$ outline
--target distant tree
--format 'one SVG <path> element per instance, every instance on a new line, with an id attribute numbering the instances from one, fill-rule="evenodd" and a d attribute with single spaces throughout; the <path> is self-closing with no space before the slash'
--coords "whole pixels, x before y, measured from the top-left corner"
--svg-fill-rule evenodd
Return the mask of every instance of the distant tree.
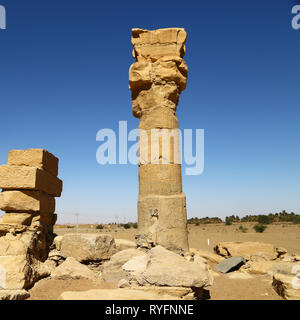
<path id="1" fill-rule="evenodd" d="M 231 221 L 230 217 L 226 217 L 225 220 L 225 225 L 232 225 L 232 219 Z"/>
<path id="2" fill-rule="evenodd" d="M 270 224 L 271 222 L 271 220 L 269 216 L 265 215 L 259 215 L 257 221 L 259 222 L 257 223 L 264 224 Z"/>
<path id="3" fill-rule="evenodd" d="M 292 222 L 295 224 L 300 224 L 300 216 L 299 215 L 294 217 L 293 216 Z"/>

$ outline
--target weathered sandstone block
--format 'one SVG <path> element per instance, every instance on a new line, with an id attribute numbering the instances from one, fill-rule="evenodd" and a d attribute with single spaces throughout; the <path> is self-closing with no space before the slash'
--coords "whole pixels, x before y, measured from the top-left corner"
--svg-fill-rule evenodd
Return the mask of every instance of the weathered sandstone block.
<path id="1" fill-rule="evenodd" d="M 300 300 L 300 281 L 299 277 L 296 276 L 296 274 L 289 274 L 276 273 L 273 277 L 273 282 L 272 284 L 275 291 L 282 297 L 287 300 Z"/>
<path id="2" fill-rule="evenodd" d="M 138 202 L 139 225 L 140 224 L 139 232 L 148 235 L 152 242 L 161 245 L 170 250 L 175 251 L 179 251 L 182 249 L 188 252 L 188 243 L 186 235 L 187 231 L 187 227 L 185 219 L 181 216 L 186 213 L 186 198 L 184 193 L 168 196 L 149 196 L 141 198 Z"/>
<path id="3" fill-rule="evenodd" d="M 213 284 L 213 277 L 206 264 L 194 263 L 188 261 L 183 257 L 160 246 L 156 246 L 147 253 L 146 258 L 142 256 L 134 257 L 121 267 L 127 272 L 127 278 L 132 285 L 149 286 L 176 287 L 203 288 L 207 288 Z M 137 263 L 137 260 L 144 260 L 144 263 Z M 134 259 L 136 261 L 132 263 Z"/>
<path id="4" fill-rule="evenodd" d="M 19 255 L 15 256 L 0 256 L 0 288 L 7 290 L 25 289 L 29 286 L 30 282 L 31 267 L 28 260 L 26 255 Z"/>
<path id="5" fill-rule="evenodd" d="M 150 130 L 140 130 L 139 145 L 139 164 L 181 164 L 180 143 L 180 134 L 178 129 L 154 129 Z"/>
<path id="6" fill-rule="evenodd" d="M 133 241 L 128 240 L 124 239 L 115 239 L 115 242 L 117 250 L 120 251 L 128 249 L 135 249 L 136 247 L 136 243 Z"/>
<path id="7" fill-rule="evenodd" d="M 0 219 L 0 224 L 15 224 L 28 226 L 31 224 L 33 216 L 29 213 L 7 213 L 3 215 L 2 215 Z"/>
<path id="8" fill-rule="evenodd" d="M 226 257 L 237 256 L 243 256 L 246 260 L 250 260 L 251 256 L 254 255 L 262 254 L 268 258 L 266 259 L 272 260 L 276 259 L 278 254 L 275 249 L 274 245 L 265 243 L 257 242 L 222 242 L 217 245 L 214 249 L 216 253 L 222 256 Z"/>
<path id="9" fill-rule="evenodd" d="M 68 257 L 61 265 L 54 269 L 51 273 L 51 278 L 60 280 L 79 279 L 89 279 L 94 280 L 96 274 L 86 266 L 80 263 L 75 259 L 71 257 Z"/>
<path id="10" fill-rule="evenodd" d="M 61 241 L 60 251 L 63 256 L 67 257 L 71 257 L 75 258 L 79 262 L 91 261 L 108 260 L 111 256 L 117 252 L 115 244 L 114 239 L 111 235 L 107 234 L 78 234 L 68 234 L 64 235 Z"/>
<path id="11" fill-rule="evenodd" d="M 30 294 L 25 290 L 0 290 L 0 300 L 24 300 L 30 297 Z"/>
<path id="12" fill-rule="evenodd" d="M 47 257 L 49 249 L 48 245 L 47 240 L 48 235 L 43 232 L 36 232 L 34 229 L 30 230 L 27 228 L 26 232 L 18 233 L 15 234 L 8 232 L 4 235 L 0 237 L 0 256 L 11 256 L 28 255 L 35 258 L 41 260 L 39 261 L 44 261 Z M 9 225 L 11 230 L 14 225 Z"/>
<path id="13" fill-rule="evenodd" d="M 2 165 L 0 168 L 0 188 L 5 189 L 24 189 L 37 190 L 42 191 L 50 195 L 58 197 L 61 195 L 62 189 L 62 181 L 53 175 L 44 170 L 34 167 L 18 166 Z"/>
<path id="14" fill-rule="evenodd" d="M 27 166 L 33 167 L 37 167 L 43 169 L 47 171 L 57 177 L 58 171 L 58 164 L 59 160 L 52 154 L 45 150 L 41 149 L 29 149 L 27 150 L 10 150 L 8 157 L 8 165 Z"/>
<path id="15" fill-rule="evenodd" d="M 40 191 L 20 190 L 7 190 L 0 193 L 0 210 L 5 211 L 22 211 L 37 212 L 54 213 L 55 209 L 55 201 L 54 197 Z"/>
<path id="16" fill-rule="evenodd" d="M 138 61 L 150 60 L 148 59 L 156 60 L 162 57 L 167 56 L 184 56 L 185 50 L 184 44 L 186 40 L 186 31 L 182 28 L 168 28 L 155 30 L 151 31 L 143 29 L 135 28 L 132 31 L 132 38 L 131 40 L 134 47 L 133 56 Z"/>
<path id="17" fill-rule="evenodd" d="M 139 192 L 140 196 L 144 196 L 152 194 L 159 195 L 171 195 L 178 194 L 182 192 L 181 167 L 181 165 L 177 164 L 169 164 L 171 165 L 163 164 L 149 164 L 140 166 L 139 171 Z"/>
<path id="18" fill-rule="evenodd" d="M 163 106 L 159 106 L 150 110 L 152 111 L 150 112 L 145 111 L 142 118 L 141 119 L 140 118 L 139 129 L 150 130 L 154 128 L 173 129 L 179 128 L 178 127 L 178 120 L 175 111 L 168 107 L 169 108 L 161 107 Z"/>

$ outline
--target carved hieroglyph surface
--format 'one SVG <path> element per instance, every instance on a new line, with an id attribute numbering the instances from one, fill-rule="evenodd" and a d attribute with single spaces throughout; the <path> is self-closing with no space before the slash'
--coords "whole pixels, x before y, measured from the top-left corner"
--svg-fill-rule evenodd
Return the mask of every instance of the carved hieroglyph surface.
<path id="1" fill-rule="evenodd" d="M 140 119 L 139 127 L 140 131 L 139 148 L 139 193 L 138 208 L 139 240 L 147 245 L 159 244 L 172 251 L 188 251 L 186 207 L 186 197 L 182 191 L 182 187 L 178 125 L 176 110 L 179 100 L 179 95 L 186 87 L 188 68 L 183 58 L 185 53 L 185 43 L 187 35 L 183 28 L 169 28 L 150 31 L 136 28 L 132 30 L 133 57 L 137 61 L 131 65 L 129 72 L 129 84 L 132 94 L 132 107 L 133 115 Z"/>

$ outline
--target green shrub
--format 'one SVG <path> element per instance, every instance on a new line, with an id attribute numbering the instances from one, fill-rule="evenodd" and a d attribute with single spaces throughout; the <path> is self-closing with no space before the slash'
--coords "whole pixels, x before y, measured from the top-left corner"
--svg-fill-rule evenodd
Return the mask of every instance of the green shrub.
<path id="1" fill-rule="evenodd" d="M 268 226 L 259 223 L 257 224 L 253 227 L 256 232 L 259 233 L 263 233 L 267 227 Z"/>
<path id="2" fill-rule="evenodd" d="M 130 229 L 131 227 L 131 225 L 127 223 L 128 224 L 125 224 L 123 225 L 124 229 Z"/>
<path id="3" fill-rule="evenodd" d="M 138 224 L 136 223 L 135 223 L 132 225 L 134 229 L 137 229 L 138 228 Z"/>
<path id="4" fill-rule="evenodd" d="M 246 228 L 241 225 L 240 224 L 239 230 L 244 233 L 246 233 L 248 229 Z"/>
<path id="5" fill-rule="evenodd" d="M 103 229 L 105 227 L 101 224 L 100 224 L 96 226 L 96 229 Z"/>

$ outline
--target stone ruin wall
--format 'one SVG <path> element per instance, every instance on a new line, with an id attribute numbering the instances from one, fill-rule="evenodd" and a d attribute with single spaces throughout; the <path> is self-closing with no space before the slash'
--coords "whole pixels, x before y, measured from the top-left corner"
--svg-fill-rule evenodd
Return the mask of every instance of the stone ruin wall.
<path id="1" fill-rule="evenodd" d="M 0 187 L 2 191 L 0 195 L 0 209 L 6 213 L 0 218 L 0 289 L 14 290 L 17 289 L 26 289 L 31 286 L 38 278 L 42 276 L 38 270 L 38 265 L 45 261 L 47 258 L 50 246 L 54 240 L 53 227 L 56 221 L 57 217 L 55 213 L 55 197 L 60 197 L 62 190 L 62 181 L 57 177 L 58 173 L 58 160 L 55 156 L 43 149 L 29 149 L 27 150 L 10 150 L 8 157 L 8 165 L 0 165 Z"/>

